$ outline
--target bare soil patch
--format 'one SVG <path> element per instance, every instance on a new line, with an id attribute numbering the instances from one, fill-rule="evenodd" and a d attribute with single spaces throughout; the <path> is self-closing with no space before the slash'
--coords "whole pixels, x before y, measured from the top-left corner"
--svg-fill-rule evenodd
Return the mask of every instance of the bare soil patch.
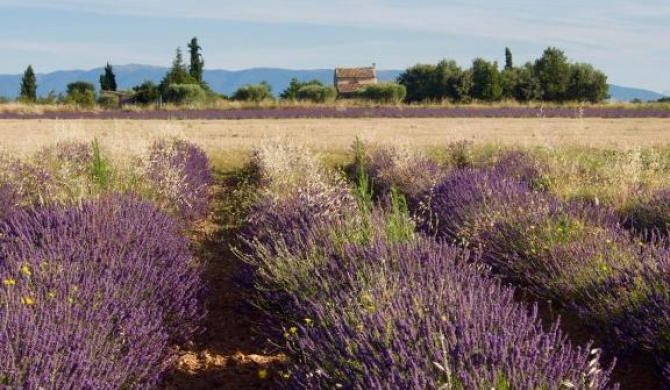
<path id="1" fill-rule="evenodd" d="M 271 389 L 278 388 L 276 380 L 286 359 L 284 355 L 278 353 L 269 346 L 258 329 L 262 315 L 249 303 L 248 292 L 236 282 L 236 276 L 243 265 L 232 252 L 230 246 L 234 242 L 236 226 L 240 221 L 231 221 L 230 180 L 219 177 L 219 181 L 224 181 L 223 186 L 216 186 L 213 213 L 208 219 L 200 224 L 194 234 L 198 254 L 207 264 L 203 276 L 208 285 L 206 304 L 208 313 L 202 325 L 204 331 L 189 345 L 183 346 L 173 371 L 160 388 L 167 390 L 249 389 Z"/>

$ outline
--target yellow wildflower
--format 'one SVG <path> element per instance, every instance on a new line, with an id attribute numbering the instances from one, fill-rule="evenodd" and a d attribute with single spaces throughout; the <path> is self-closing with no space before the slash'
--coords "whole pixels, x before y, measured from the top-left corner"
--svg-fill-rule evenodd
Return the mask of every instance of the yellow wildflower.
<path id="1" fill-rule="evenodd" d="M 29 306 L 34 304 L 35 302 L 35 300 L 31 297 L 23 297 L 22 299 L 22 303 Z"/>
<path id="2" fill-rule="evenodd" d="M 268 370 L 263 368 L 258 370 L 258 378 L 262 380 L 265 380 L 268 376 Z"/>
<path id="3" fill-rule="evenodd" d="M 8 286 L 12 286 L 16 284 L 16 281 L 13 279 L 4 279 L 3 282 L 4 285 Z"/>

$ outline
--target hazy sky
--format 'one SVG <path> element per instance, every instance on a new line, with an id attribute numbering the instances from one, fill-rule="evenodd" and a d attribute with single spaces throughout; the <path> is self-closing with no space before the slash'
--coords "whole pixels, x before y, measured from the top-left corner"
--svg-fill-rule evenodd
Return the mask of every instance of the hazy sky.
<path id="1" fill-rule="evenodd" d="M 177 46 L 184 47 L 196 35 L 202 48 L 207 69 L 238 69 L 254 67 L 280 67 L 296 69 L 331 68 L 338 66 L 364 66 L 375 62 L 380 69 L 403 69 L 417 63 L 435 63 L 443 58 L 454 59 L 463 67 L 469 67 L 475 56 L 504 63 L 504 47 L 510 47 L 517 65 L 536 59 L 547 46 L 562 48 L 572 62 L 589 62 L 606 73 L 611 83 L 670 92 L 670 0 L 621 1 L 617 0 L 451 0 L 247 0 L 241 1 L 211 0 L 20 0 L 14 1 L 0 0 L 0 73 L 20 74 L 31 63 L 37 73 L 68 69 L 89 69 L 102 66 L 107 62 L 118 65 L 130 63 L 169 66 Z"/>

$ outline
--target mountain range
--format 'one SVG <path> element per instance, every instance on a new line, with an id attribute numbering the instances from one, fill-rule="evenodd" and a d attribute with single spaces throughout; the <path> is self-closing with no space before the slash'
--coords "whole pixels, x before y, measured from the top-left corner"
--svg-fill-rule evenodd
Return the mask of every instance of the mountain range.
<path id="1" fill-rule="evenodd" d="M 274 94 L 278 95 L 287 88 L 292 78 L 304 81 L 315 79 L 327 84 L 333 83 L 333 69 L 321 69 L 299 70 L 272 68 L 254 68 L 241 70 L 204 70 L 204 79 L 215 92 L 230 95 L 241 86 L 247 84 L 256 84 L 266 80 L 271 86 Z M 42 74 L 36 74 L 38 89 L 38 95 L 43 96 L 52 91 L 56 93 L 65 93 L 67 83 L 75 81 L 84 81 L 99 85 L 99 78 L 103 71 L 103 67 L 90 70 L 72 70 L 58 71 Z M 169 68 L 156 66 L 132 64 L 128 65 L 114 66 L 117 84 L 119 89 L 129 89 L 149 79 L 158 84 Z M 610 84 L 610 94 L 613 101 L 630 101 L 636 99 L 644 101 L 657 100 L 665 95 L 644 89 L 626 87 Z M 12 99 L 16 98 L 19 93 L 22 75 L 0 75 L 0 96 Z M 377 70 L 378 81 L 390 81 L 395 80 L 402 70 Z"/>

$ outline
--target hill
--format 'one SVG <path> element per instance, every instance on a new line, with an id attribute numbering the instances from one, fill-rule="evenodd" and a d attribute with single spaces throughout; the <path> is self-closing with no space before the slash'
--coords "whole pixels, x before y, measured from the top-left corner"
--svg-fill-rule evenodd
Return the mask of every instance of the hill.
<path id="1" fill-rule="evenodd" d="M 638 99 L 642 101 L 655 101 L 665 96 L 659 93 L 643 89 L 624 87 L 619 86 L 615 85 L 610 85 L 609 91 L 612 100 L 617 101 L 621 101 L 625 102 L 634 100 Z"/>
<path id="2" fill-rule="evenodd" d="M 272 86 L 272 90 L 275 95 L 279 95 L 289 84 L 292 78 L 304 81 L 315 79 L 327 84 L 333 83 L 333 69 L 296 70 L 275 68 L 254 68 L 241 70 L 205 70 L 204 75 L 205 80 L 215 92 L 230 95 L 238 88 L 245 84 L 255 84 L 265 80 Z M 103 71 L 103 67 L 90 70 L 68 70 L 36 75 L 38 87 L 38 95 L 43 96 L 52 91 L 56 93 L 64 93 L 67 84 L 74 81 L 87 81 L 99 86 L 99 78 Z M 147 80 L 159 83 L 168 69 L 164 67 L 131 64 L 114 67 L 119 89 L 129 89 Z M 655 92 L 642 89 L 610 85 L 610 94 L 613 101 L 630 101 L 634 99 L 646 100 L 656 100 L 664 96 Z M 20 89 L 21 75 L 0 75 L 0 95 L 12 99 L 17 97 Z M 380 81 L 394 81 L 403 70 L 378 70 L 377 74 Z"/>

